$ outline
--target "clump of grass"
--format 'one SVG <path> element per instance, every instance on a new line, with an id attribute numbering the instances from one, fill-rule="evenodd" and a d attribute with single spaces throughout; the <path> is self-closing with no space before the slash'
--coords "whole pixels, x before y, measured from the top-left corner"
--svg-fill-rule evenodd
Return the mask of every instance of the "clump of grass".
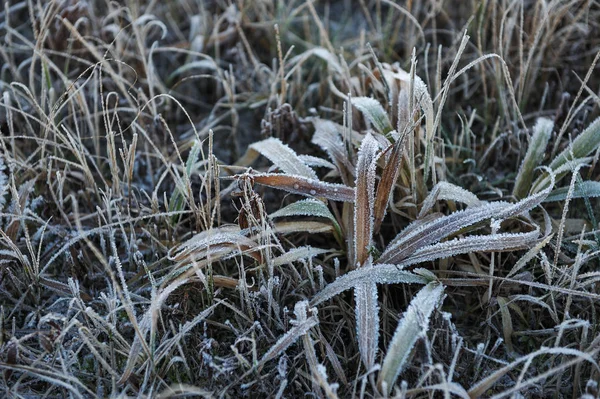
<path id="1" fill-rule="evenodd" d="M 344 1 L 139 2 L 121 5 L 112 1 L 8 1 L 0 13 L 0 305 L 0 390 L 2 397 L 297 397 L 420 397 L 597 396 L 599 364 L 597 265 L 600 245 L 596 212 L 598 193 L 600 10 L 595 2 L 432 2 Z"/>

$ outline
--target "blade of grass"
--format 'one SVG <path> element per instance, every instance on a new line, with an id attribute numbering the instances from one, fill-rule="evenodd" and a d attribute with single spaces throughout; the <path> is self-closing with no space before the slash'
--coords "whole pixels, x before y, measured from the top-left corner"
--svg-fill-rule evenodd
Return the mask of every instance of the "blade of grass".
<path id="1" fill-rule="evenodd" d="M 431 282 L 421 289 L 411 301 L 411 302 L 399 323 L 391 340 L 380 371 L 378 379 L 378 387 L 380 391 L 387 395 L 391 392 L 397 378 L 406 366 L 406 364 L 418 339 L 426 334 L 429 328 L 429 320 L 433 312 L 440 302 L 444 291 L 444 287 L 437 283 Z"/>
<path id="2" fill-rule="evenodd" d="M 369 249 L 371 245 L 373 226 L 373 216 L 376 164 L 376 156 L 379 146 L 377 142 L 371 134 L 367 134 L 362 143 L 359 151 L 356 169 L 356 180 L 354 216 L 354 232 L 355 254 L 356 258 L 355 267 L 364 264 L 369 255 Z"/>
<path id="3" fill-rule="evenodd" d="M 264 173 L 262 174 L 252 174 L 251 177 L 255 183 L 297 194 L 309 196 L 326 198 L 335 201 L 350 202 L 354 202 L 355 198 L 355 189 L 341 184 L 327 183 L 318 180 L 308 179 L 304 177 L 272 173 Z"/>
<path id="4" fill-rule="evenodd" d="M 372 124 L 379 133 L 386 135 L 393 130 L 391 123 L 387 114 L 382 105 L 375 99 L 368 97 L 354 97 L 352 100 L 352 105 L 359 109 L 363 114 Z"/>
<path id="5" fill-rule="evenodd" d="M 513 195 L 519 199 L 525 197 L 531 187 L 531 183 L 533 180 L 533 172 L 541 163 L 544 157 L 545 151 L 551 136 L 554 124 L 551 120 L 544 118 L 539 118 L 536 123 L 533 129 L 533 134 L 530 140 L 527 152 L 520 166 L 513 191 Z"/>
<path id="6" fill-rule="evenodd" d="M 347 290 L 352 289 L 358 285 L 366 281 L 378 284 L 426 284 L 430 281 L 424 277 L 410 272 L 401 270 L 401 266 L 389 264 L 385 265 L 381 264 L 371 268 L 362 268 L 351 271 L 337 278 L 335 281 L 328 285 L 311 299 L 310 306 L 316 306 L 325 301 Z"/>
<path id="7" fill-rule="evenodd" d="M 511 204 L 504 202 L 494 202 L 450 214 L 416 228 L 407 228 L 409 232 L 405 234 L 402 232 L 391 242 L 377 261 L 383 263 L 398 263 L 410 256 L 419 248 L 436 242 L 464 228 L 488 219 L 494 218 L 498 220 L 519 215 L 540 204 L 550 192 L 549 187 L 542 192 L 528 197 L 515 204 Z"/>
<path id="8" fill-rule="evenodd" d="M 356 196 L 354 210 L 354 228 L 355 257 L 354 267 L 372 268 L 372 260 L 369 254 L 372 240 L 373 216 L 376 165 L 376 157 L 379 145 L 372 135 L 368 133 L 362 142 L 359 150 L 356 171 Z M 376 284 L 372 282 L 356 285 L 354 292 L 355 296 L 355 309 L 357 336 L 361 358 L 367 370 L 371 369 L 374 365 L 377 352 L 379 333 L 379 310 Z"/>

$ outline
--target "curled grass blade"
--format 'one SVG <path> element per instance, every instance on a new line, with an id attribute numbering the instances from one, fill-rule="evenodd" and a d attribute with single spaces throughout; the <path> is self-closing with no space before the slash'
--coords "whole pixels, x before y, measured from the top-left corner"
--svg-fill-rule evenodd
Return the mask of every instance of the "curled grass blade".
<path id="1" fill-rule="evenodd" d="M 381 179 L 377 187 L 377 191 L 375 196 L 374 211 L 374 222 L 373 231 L 378 232 L 387 210 L 388 202 L 394 188 L 393 187 L 397 179 L 402 163 L 402 152 L 407 136 L 413 132 L 405 132 L 393 145 L 392 152 L 390 155 L 382 172 Z"/>
<path id="2" fill-rule="evenodd" d="M 590 162 L 593 158 L 587 156 L 598 150 L 600 143 L 600 118 L 597 118 L 580 134 L 573 141 L 570 145 L 554 158 L 549 167 L 556 176 L 556 180 L 558 180 L 574 169 L 579 165 Z M 536 192 L 546 188 L 551 183 L 547 172 L 537 178 L 532 186 L 531 192 Z"/>
<path id="3" fill-rule="evenodd" d="M 230 248 L 232 252 L 238 248 L 246 250 L 256 247 L 256 243 L 252 240 L 238 233 L 216 233 L 204 232 L 196 235 L 184 243 L 171 249 L 169 253 L 169 259 L 176 262 L 182 262 L 189 258 L 193 258 L 196 260 L 207 255 L 207 251 L 211 249 Z"/>

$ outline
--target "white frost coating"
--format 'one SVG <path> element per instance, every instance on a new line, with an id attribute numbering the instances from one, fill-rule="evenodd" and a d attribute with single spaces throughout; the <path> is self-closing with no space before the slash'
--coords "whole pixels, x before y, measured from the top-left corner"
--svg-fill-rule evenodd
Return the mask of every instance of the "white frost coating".
<path id="1" fill-rule="evenodd" d="M 563 164 L 557 168 L 552 170 L 555 176 L 563 176 L 567 173 L 571 172 L 576 168 L 580 166 L 592 163 L 594 159 L 593 157 L 586 157 L 584 158 L 577 158 L 569 161 Z M 538 179 L 533 185 L 532 191 L 534 192 L 543 187 L 547 187 L 548 183 L 552 176 L 541 175 Z"/>
<path id="2" fill-rule="evenodd" d="M 430 317 L 442 298 L 443 292 L 443 286 L 433 283 L 429 283 L 413 298 L 407 310 L 404 314 L 397 327 L 389 346 L 379 375 L 378 382 L 380 389 L 384 388 L 387 395 L 392 389 L 398 376 L 405 366 L 415 344 L 420 337 L 427 333 L 429 326 Z"/>
<path id="3" fill-rule="evenodd" d="M 294 308 L 294 312 L 296 316 L 296 320 L 290 321 L 293 326 L 290 330 L 280 337 L 276 343 L 265 353 L 259 363 L 258 368 L 261 369 L 264 364 L 278 356 L 301 337 L 307 333 L 310 329 L 319 323 L 317 315 L 315 310 L 311 308 L 312 314 L 309 318 L 307 315 L 308 302 L 306 301 L 297 302 Z"/>
<path id="4" fill-rule="evenodd" d="M 258 173 L 250 175 L 253 179 L 255 183 L 297 194 L 308 196 L 312 195 L 329 199 L 336 201 L 350 202 L 354 202 L 354 188 L 341 184 L 323 182 L 319 180 L 310 179 L 297 175 L 270 173 Z M 311 190 L 316 194 L 310 194 Z"/>
<path id="5" fill-rule="evenodd" d="M 279 210 L 274 212 L 269 215 L 270 218 L 286 217 L 291 216 L 314 216 L 319 217 L 334 218 L 334 217 L 325 204 L 319 200 L 310 198 L 303 200 L 297 201 Z"/>
<path id="6" fill-rule="evenodd" d="M 434 115 L 433 102 L 429 93 L 427 86 L 419 76 L 415 75 L 413 84 L 414 96 L 416 102 L 425 113 L 426 129 L 427 138 L 429 139 L 433 137 Z M 409 73 L 405 71 L 396 63 L 390 68 L 383 69 L 385 79 L 390 87 L 394 85 L 394 80 L 400 81 L 402 85 L 401 90 L 399 94 L 403 91 L 408 89 L 411 77 Z"/>
<path id="7" fill-rule="evenodd" d="M 415 229 L 411 229 L 408 234 L 399 233 L 397 237 L 389 244 L 379 259 L 379 262 L 396 262 L 400 261 L 413 252 L 420 246 L 427 245 L 436 242 L 449 235 L 461 229 L 497 215 L 509 205 L 508 203 L 496 202 L 478 207 L 455 212 L 447 216 L 442 217 Z"/>
<path id="8" fill-rule="evenodd" d="M 321 254 L 331 252 L 331 250 L 316 248 L 309 246 L 304 246 L 302 247 L 294 248 L 288 251 L 284 254 L 272 260 L 273 267 L 279 266 L 303 259 L 307 259 L 312 258 Z"/>
<path id="9" fill-rule="evenodd" d="M 335 169 L 336 167 L 334 164 L 322 158 L 308 155 L 298 155 L 298 158 L 305 164 L 311 167 L 324 167 L 330 169 Z"/>
<path id="10" fill-rule="evenodd" d="M 379 148 L 378 143 L 369 132 L 362 141 L 358 154 L 358 160 L 356 168 L 355 196 L 354 219 L 354 240 L 355 248 L 354 253 L 356 257 L 355 263 L 364 263 L 368 255 L 368 248 L 371 244 L 372 233 L 374 221 L 373 217 L 376 173 L 376 155 Z"/>
<path id="11" fill-rule="evenodd" d="M 6 168 L 4 160 L 4 157 L 0 155 L 0 210 L 3 210 L 6 202 L 6 195 L 9 191 L 8 180 L 7 176 L 4 172 Z"/>
<path id="12" fill-rule="evenodd" d="M 477 235 L 454 239 L 446 242 L 430 245 L 419 249 L 406 259 L 399 263 L 399 266 L 406 267 L 410 265 L 472 252 L 497 251 L 501 251 L 514 250 L 526 248 L 536 243 L 539 237 L 539 229 L 534 231 L 525 233 L 504 233 L 485 235 Z"/>
<path id="13" fill-rule="evenodd" d="M 269 215 L 271 219 L 282 217 L 297 216 L 302 216 L 321 217 L 329 219 L 336 231 L 341 233 L 341 229 L 336 219 L 329 209 L 326 204 L 319 200 L 310 198 L 301 201 L 297 201 Z"/>
<path id="14" fill-rule="evenodd" d="M 349 272 L 339 277 L 314 296 L 310 302 L 311 306 L 316 306 L 325 301 L 349 289 L 352 289 L 362 283 L 368 282 L 376 284 L 409 284 L 414 283 L 421 284 L 425 284 L 430 281 L 423 277 L 407 271 L 401 270 L 401 266 L 390 264 L 379 264 L 375 267 L 371 268 L 360 268 Z"/>
<path id="15" fill-rule="evenodd" d="M 142 350 L 148 354 L 150 350 L 145 340 L 148 333 L 155 330 L 158 318 L 157 312 L 159 312 L 165 300 L 179 287 L 187 282 L 187 278 L 173 282 L 159 292 L 157 296 L 153 297 L 149 307 L 138 323 L 140 333 L 135 335 L 133 344 L 131 346 L 129 354 L 125 368 L 119 382 L 122 383 L 128 379 L 133 370 Z M 196 324 L 210 315 L 215 308 L 223 303 L 218 301 L 195 317 L 193 321 Z"/>
<path id="16" fill-rule="evenodd" d="M 379 334 L 379 312 L 377 286 L 372 282 L 358 284 L 354 289 L 356 307 L 355 310 L 357 336 L 360 354 L 365 367 L 369 370 L 374 366 L 377 353 Z"/>
<path id="17" fill-rule="evenodd" d="M 344 130 L 342 126 L 330 121 L 316 118 L 312 121 L 315 128 L 315 132 L 312 139 L 312 143 L 317 145 L 323 149 L 328 155 L 330 159 L 334 162 L 338 171 L 344 179 L 344 172 L 354 173 L 354 170 L 346 154 L 346 148 L 339 133 Z M 343 181 L 347 184 L 350 184 L 350 181 Z"/>
<path id="18" fill-rule="evenodd" d="M 415 251 L 411 257 L 397 264 L 379 264 L 373 268 L 368 267 L 356 269 L 338 278 L 313 297 L 311 301 L 311 306 L 315 306 L 339 294 L 344 291 L 365 283 L 384 284 L 414 283 L 427 284 L 432 279 L 403 270 L 405 267 L 419 263 L 471 252 L 484 251 L 495 251 L 514 250 L 529 246 L 536 242 L 539 236 L 539 229 L 531 232 L 523 233 L 506 233 L 471 236 L 446 242 L 430 245 Z"/>
<path id="19" fill-rule="evenodd" d="M 176 260 L 183 256 L 195 251 L 199 251 L 213 247 L 225 245 L 235 245 L 240 246 L 255 247 L 256 243 L 248 238 L 239 234 L 231 233 L 217 233 L 209 235 L 205 232 L 198 234 L 179 246 L 171 249 L 168 254 L 168 260 Z"/>
<path id="20" fill-rule="evenodd" d="M 283 143 L 279 139 L 273 138 L 268 138 L 268 139 L 260 141 L 251 145 L 250 148 L 260 153 L 267 158 L 284 172 L 288 174 L 300 176 L 311 179 L 318 180 L 316 173 L 310 167 L 306 165 L 290 147 Z"/>
<path id="21" fill-rule="evenodd" d="M 359 109 L 363 114 L 372 124 L 378 132 L 384 134 L 392 130 L 393 130 L 387 114 L 379 101 L 369 97 L 354 97 L 351 101 L 352 105 Z"/>
<path id="22" fill-rule="evenodd" d="M 480 205 L 483 203 L 473 193 L 453 184 L 446 182 L 439 182 L 432 190 L 422 204 L 422 208 L 417 218 L 421 218 L 431 210 L 437 200 L 449 200 L 463 203 L 470 207 Z"/>
<path id="23" fill-rule="evenodd" d="M 378 261 L 384 263 L 398 263 L 409 256 L 420 247 L 434 243 L 461 229 L 493 217 L 503 219 L 519 215 L 540 204 L 548 195 L 554 184 L 554 175 L 551 175 L 552 181 L 547 188 L 514 204 L 497 201 L 461 211 L 458 211 L 416 228 L 407 227 L 408 233 L 401 232 L 388 246 Z"/>
<path id="24" fill-rule="evenodd" d="M 359 150 L 356 171 L 356 181 L 354 217 L 355 266 L 359 264 L 364 268 L 372 269 L 372 260 L 368 253 L 368 249 L 371 245 L 372 234 L 374 221 L 373 217 L 376 170 L 376 155 L 380 145 L 369 132 L 363 140 Z M 355 287 L 355 309 L 357 333 L 360 354 L 367 371 L 374 366 L 377 351 L 379 334 L 379 309 L 377 301 L 377 287 L 375 282 L 366 282 Z"/>

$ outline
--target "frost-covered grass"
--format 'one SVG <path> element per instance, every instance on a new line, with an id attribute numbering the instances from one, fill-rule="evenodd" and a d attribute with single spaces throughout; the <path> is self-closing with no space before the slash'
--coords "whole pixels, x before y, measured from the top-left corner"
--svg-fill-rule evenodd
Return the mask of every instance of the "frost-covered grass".
<path id="1" fill-rule="evenodd" d="M 393 1 L 389 0 L 129 1 L 26 0 L 5 2 L 0 14 L 0 396 L 9 398 L 300 397 L 338 398 L 411 397 L 598 397 L 600 373 L 599 205 L 600 103 L 600 5 L 594 1 Z"/>

